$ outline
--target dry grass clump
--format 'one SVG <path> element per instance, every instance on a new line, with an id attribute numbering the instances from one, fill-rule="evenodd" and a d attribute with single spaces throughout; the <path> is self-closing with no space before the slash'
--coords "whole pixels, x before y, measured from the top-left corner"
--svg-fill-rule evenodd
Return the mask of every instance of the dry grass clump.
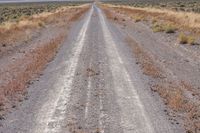
<path id="1" fill-rule="evenodd" d="M 45 23 L 41 21 L 39 21 L 38 24 L 39 27 L 44 27 L 45 25 Z"/>
<path id="2" fill-rule="evenodd" d="M 194 37 L 190 35 L 187 35 L 183 33 L 180 33 L 178 37 L 178 40 L 180 44 L 187 44 L 194 45 L 196 41 Z"/>
<path id="3" fill-rule="evenodd" d="M 171 33 L 175 33 L 177 29 L 174 25 L 170 24 L 164 24 L 166 23 L 161 24 L 161 23 L 154 22 L 152 26 L 152 30 L 155 32 L 162 32 Z"/>
<path id="4" fill-rule="evenodd" d="M 152 19 L 152 24 L 158 23 L 157 22 L 157 20 L 156 19 Z"/>
<path id="5" fill-rule="evenodd" d="M 152 26 L 153 33 L 154 32 L 163 32 L 164 30 L 162 26 L 163 25 L 157 24 L 159 23 L 154 23 Z"/>
<path id="6" fill-rule="evenodd" d="M 143 16 L 137 16 L 133 18 L 135 22 L 139 22 L 143 20 L 144 19 Z"/>
<path id="7" fill-rule="evenodd" d="M 175 33 L 175 32 L 177 29 L 174 25 L 168 24 L 167 23 L 164 27 L 165 32 L 168 33 Z"/>

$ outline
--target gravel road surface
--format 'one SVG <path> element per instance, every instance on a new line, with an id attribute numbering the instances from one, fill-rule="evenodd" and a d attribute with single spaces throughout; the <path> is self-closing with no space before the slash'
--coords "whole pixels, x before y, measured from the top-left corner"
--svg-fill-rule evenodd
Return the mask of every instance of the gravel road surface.
<path id="1" fill-rule="evenodd" d="M 143 78 L 142 73 L 134 58 L 131 50 L 125 41 L 126 33 L 120 32 L 116 32 L 115 25 L 108 21 L 101 9 L 95 5 L 92 5 L 90 10 L 79 22 L 75 22 L 72 26 L 68 37 L 55 58 L 47 67 L 41 76 L 28 89 L 28 96 L 27 100 L 23 101 L 20 106 L 12 110 L 7 117 L 2 123 L 0 130 L 3 133 L 183 133 L 182 128 L 171 124 L 164 112 L 164 107 L 162 103 L 158 98 L 153 96 L 145 79 Z"/>

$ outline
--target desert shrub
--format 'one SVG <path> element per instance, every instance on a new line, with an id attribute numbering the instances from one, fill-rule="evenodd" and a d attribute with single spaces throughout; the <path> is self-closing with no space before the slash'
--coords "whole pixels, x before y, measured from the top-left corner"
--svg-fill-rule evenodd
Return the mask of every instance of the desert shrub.
<path id="1" fill-rule="evenodd" d="M 158 23 L 157 22 L 157 20 L 156 19 L 152 19 L 152 24 Z"/>
<path id="2" fill-rule="evenodd" d="M 177 29 L 174 25 L 168 24 L 166 25 L 164 25 L 164 31 L 167 33 L 175 33 L 175 32 Z"/>
<path id="3" fill-rule="evenodd" d="M 163 32 L 164 31 L 163 27 L 159 24 L 158 23 L 154 23 L 152 27 L 153 32 Z"/>
<path id="4" fill-rule="evenodd" d="M 142 19 L 142 16 L 135 16 L 134 19 L 135 22 L 139 22 L 142 21 L 143 17 Z"/>
<path id="5" fill-rule="evenodd" d="M 44 27 L 45 25 L 45 23 L 41 21 L 39 21 L 38 24 L 39 27 Z"/>
<path id="6" fill-rule="evenodd" d="M 195 45 L 196 44 L 195 41 L 196 41 L 194 37 L 192 36 L 188 36 L 188 44 Z"/>
<path id="7" fill-rule="evenodd" d="M 186 35 L 182 33 L 180 34 L 179 35 L 178 39 L 180 44 L 184 44 L 188 43 L 188 40 Z"/>
<path id="8" fill-rule="evenodd" d="M 195 39 L 193 36 L 184 34 L 185 33 L 180 33 L 178 37 L 179 43 L 182 44 L 187 44 L 194 45 L 196 40 Z"/>
<path id="9" fill-rule="evenodd" d="M 175 32 L 177 29 L 174 25 L 170 24 L 162 24 L 155 22 L 154 21 L 152 28 L 153 32 L 162 32 L 171 33 L 175 33 Z"/>

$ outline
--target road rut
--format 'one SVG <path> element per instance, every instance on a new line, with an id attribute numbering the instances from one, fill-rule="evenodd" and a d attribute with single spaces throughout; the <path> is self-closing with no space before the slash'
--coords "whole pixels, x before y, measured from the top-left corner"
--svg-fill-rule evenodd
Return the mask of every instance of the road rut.
<path id="1" fill-rule="evenodd" d="M 72 27 L 69 35 L 55 59 L 49 64 L 41 77 L 28 90 L 29 99 L 23 102 L 18 108 L 10 113 L 0 129 L 4 133 L 36 133 L 175 133 L 182 132 L 182 128 L 170 124 L 162 110 L 164 108 L 159 100 L 153 97 L 146 84 L 138 67 L 130 49 L 125 43 L 124 38 L 125 35 L 120 35 L 114 32 L 112 24 L 106 18 L 103 12 L 96 5 L 92 5 L 90 10 L 83 18 L 80 22 L 76 22 Z"/>

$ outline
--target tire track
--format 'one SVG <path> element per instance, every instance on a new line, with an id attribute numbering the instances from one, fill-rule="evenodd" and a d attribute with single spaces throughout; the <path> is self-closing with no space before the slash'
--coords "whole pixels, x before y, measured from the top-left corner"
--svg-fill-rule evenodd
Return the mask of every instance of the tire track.
<path id="1" fill-rule="evenodd" d="M 117 100 L 121 108 L 122 118 L 121 123 L 123 127 L 123 131 L 127 133 L 132 133 L 133 131 L 139 133 L 146 133 L 146 132 L 150 133 L 154 133 L 154 130 L 151 125 L 149 119 L 146 115 L 145 110 L 142 103 L 141 103 L 139 95 L 138 95 L 136 90 L 132 83 L 131 79 L 124 65 L 123 61 L 118 52 L 113 39 L 112 38 L 111 34 L 100 9 L 98 9 L 99 14 L 105 40 L 107 45 L 107 52 L 109 56 L 110 60 L 110 69 L 112 73 L 114 82 L 114 85 L 117 92 L 118 98 Z"/>
<path id="2" fill-rule="evenodd" d="M 50 107 L 48 102 L 45 104 L 44 104 L 40 111 L 41 113 L 38 117 L 38 121 L 42 121 L 43 122 L 39 122 L 44 124 L 44 133 L 53 133 L 60 132 L 63 124 L 62 124 L 65 117 L 66 112 L 67 104 L 69 101 L 69 96 L 73 80 L 74 80 L 75 73 L 82 49 L 85 42 L 86 34 L 87 29 L 90 22 L 91 16 L 93 12 L 93 7 L 92 7 L 84 24 L 77 38 L 74 49 L 73 50 L 73 57 L 67 62 L 70 64 L 69 68 L 66 69 L 66 73 L 60 78 L 55 86 L 60 89 L 59 95 L 53 104 L 50 104 Z M 38 132 L 37 130 L 34 132 Z"/>

